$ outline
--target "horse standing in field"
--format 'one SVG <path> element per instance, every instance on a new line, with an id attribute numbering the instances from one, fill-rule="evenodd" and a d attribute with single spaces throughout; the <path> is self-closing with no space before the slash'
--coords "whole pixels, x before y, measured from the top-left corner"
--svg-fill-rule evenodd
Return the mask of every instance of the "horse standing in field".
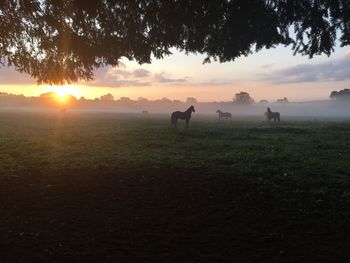
<path id="1" fill-rule="evenodd" d="M 172 126 L 176 127 L 178 119 L 185 120 L 186 122 L 186 127 L 188 127 L 189 121 L 191 118 L 192 111 L 193 112 L 195 112 L 194 106 L 192 104 L 185 112 L 177 111 L 173 112 L 171 116 L 171 122 Z"/>
<path id="2" fill-rule="evenodd" d="M 215 112 L 219 114 L 219 120 L 223 119 L 221 118 L 232 119 L 232 114 L 228 112 L 223 112 L 220 110 L 218 110 Z"/>
<path id="3" fill-rule="evenodd" d="M 275 123 L 277 122 L 275 121 L 280 122 L 280 113 L 278 112 L 272 112 L 268 106 L 266 113 L 265 111 L 265 115 L 266 117 L 268 122 L 270 122 L 272 118 L 273 120 L 274 118 L 274 123 Z"/>

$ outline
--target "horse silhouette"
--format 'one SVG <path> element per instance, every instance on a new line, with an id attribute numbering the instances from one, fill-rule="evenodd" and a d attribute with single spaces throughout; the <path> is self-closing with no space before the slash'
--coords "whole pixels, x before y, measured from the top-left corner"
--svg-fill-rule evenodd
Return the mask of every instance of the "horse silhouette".
<path id="1" fill-rule="evenodd" d="M 221 120 L 223 118 L 232 119 L 232 114 L 228 112 L 223 112 L 220 110 L 218 110 L 215 112 L 219 114 L 219 120 Z"/>
<path id="2" fill-rule="evenodd" d="M 280 113 L 278 112 L 272 112 L 270 108 L 268 106 L 266 113 L 265 111 L 265 115 L 266 117 L 268 122 L 270 122 L 272 118 L 273 120 L 274 118 L 274 122 L 275 124 L 277 119 L 277 122 L 280 122 Z"/>
<path id="3" fill-rule="evenodd" d="M 195 112 L 194 106 L 192 104 L 185 112 L 177 111 L 176 111 L 171 114 L 171 123 L 174 128 L 175 126 L 176 128 L 178 119 L 185 120 L 186 122 L 186 127 L 188 127 L 189 121 L 191 118 L 192 111 L 193 112 Z"/>

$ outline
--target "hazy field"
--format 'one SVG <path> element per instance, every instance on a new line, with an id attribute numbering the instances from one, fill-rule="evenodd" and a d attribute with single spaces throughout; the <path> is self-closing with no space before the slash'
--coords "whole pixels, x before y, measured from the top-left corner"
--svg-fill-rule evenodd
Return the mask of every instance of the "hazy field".
<path id="1" fill-rule="evenodd" d="M 262 116 L 219 122 L 216 118 L 195 115 L 187 130 L 182 122 L 176 130 L 169 128 L 169 116 L 107 113 L 26 113 L 2 112 L 0 116 L 0 245 L 2 262 L 56 261 L 83 262 L 91 261 L 104 262 L 299 262 L 323 261 L 346 262 L 350 254 L 350 120 L 333 120 L 289 118 L 277 126 L 266 124 Z"/>

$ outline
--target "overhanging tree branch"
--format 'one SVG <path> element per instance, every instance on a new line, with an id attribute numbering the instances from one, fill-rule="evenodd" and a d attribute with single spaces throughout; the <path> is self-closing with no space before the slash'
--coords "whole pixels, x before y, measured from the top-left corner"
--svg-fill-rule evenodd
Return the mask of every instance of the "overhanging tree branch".
<path id="1" fill-rule="evenodd" d="M 94 68 L 109 65 L 118 65 L 118 61 L 123 57 L 142 63 L 150 63 L 152 55 L 159 59 L 171 53 L 170 48 L 176 48 L 191 53 L 207 54 L 206 63 L 212 59 L 222 62 L 232 61 L 237 57 L 249 55 L 253 51 L 258 51 L 264 48 L 272 48 L 278 45 L 290 45 L 295 53 L 311 56 L 322 54 L 330 55 L 335 45 L 338 31 L 341 45 L 350 45 L 350 0 L 211 0 L 182 1 L 176 0 L 64 0 L 1 0 L 0 5 L 0 57 L 2 62 L 6 58 L 5 65 L 14 65 L 19 71 L 28 73 L 40 83 L 59 84 L 92 79 Z M 295 32 L 290 34 L 291 28 Z"/>

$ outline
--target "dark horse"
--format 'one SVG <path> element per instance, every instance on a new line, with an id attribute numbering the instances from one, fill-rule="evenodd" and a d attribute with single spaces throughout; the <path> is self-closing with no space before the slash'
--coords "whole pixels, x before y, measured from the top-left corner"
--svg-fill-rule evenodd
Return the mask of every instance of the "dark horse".
<path id="1" fill-rule="evenodd" d="M 195 112 L 194 106 L 191 105 L 185 112 L 177 111 L 173 112 L 171 116 L 171 122 L 172 126 L 176 127 L 177 125 L 177 120 L 180 119 L 185 120 L 186 122 L 186 127 L 188 127 L 188 124 L 191 117 L 191 113 L 194 112 Z"/>
<path id="2" fill-rule="evenodd" d="M 274 119 L 275 124 L 277 119 L 278 122 L 280 122 L 280 113 L 278 112 L 272 112 L 268 106 L 266 113 L 265 111 L 265 115 L 267 119 L 267 121 L 269 121 L 270 123 L 271 119 Z"/>

